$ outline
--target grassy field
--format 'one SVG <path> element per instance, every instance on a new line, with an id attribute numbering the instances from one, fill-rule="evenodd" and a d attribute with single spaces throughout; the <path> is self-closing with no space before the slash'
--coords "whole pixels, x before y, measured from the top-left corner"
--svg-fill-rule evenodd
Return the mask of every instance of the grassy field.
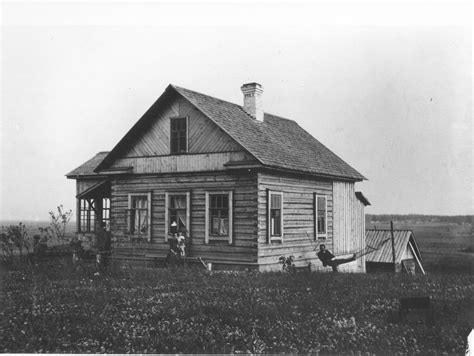
<path id="1" fill-rule="evenodd" d="M 57 259 L 34 267 L 0 268 L 0 351 L 4 352 L 157 353 L 262 353 L 335 353 L 368 352 L 384 355 L 388 353 L 429 354 L 437 353 L 464 354 L 467 335 L 474 326 L 474 282 L 472 245 L 473 237 L 471 224 L 430 223 L 406 224 L 396 223 L 394 228 L 413 229 L 428 275 L 411 276 L 387 274 L 360 275 L 323 273 L 239 273 L 207 272 L 191 269 L 124 269 L 112 265 L 107 271 L 98 271 L 92 266 L 73 267 L 68 260 Z M 398 318 L 398 300 L 401 296 L 431 296 L 434 305 L 433 321 L 425 320 L 424 315 L 417 313 L 402 321 Z M 377 228 L 387 228 L 387 225 L 377 224 Z"/>
<path id="2" fill-rule="evenodd" d="M 272 273 L 229 273 L 194 270 L 139 269 L 126 271 L 116 268 L 99 272 L 87 266 L 77 270 L 67 263 L 56 261 L 47 266 L 39 266 L 34 270 L 20 269 L 1 272 L 0 352 L 145 353 L 228 353 L 232 352 L 313 353 L 318 351 L 322 353 L 371 352 L 383 355 L 396 352 L 432 354 L 436 352 L 463 353 L 466 345 L 466 337 L 474 324 L 473 306 L 474 278 L 471 274 L 431 274 L 424 277 L 386 274 L 360 275 L 302 272 L 294 274 Z M 434 305 L 434 321 L 427 322 L 420 313 L 401 321 L 397 317 L 399 296 L 431 295 Z"/>

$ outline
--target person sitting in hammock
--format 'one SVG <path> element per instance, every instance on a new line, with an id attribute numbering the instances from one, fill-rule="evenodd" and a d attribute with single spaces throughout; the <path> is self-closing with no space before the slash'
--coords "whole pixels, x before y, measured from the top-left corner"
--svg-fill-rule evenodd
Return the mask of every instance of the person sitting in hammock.
<path id="1" fill-rule="evenodd" d="M 320 250 L 317 254 L 318 257 L 321 261 L 324 267 L 328 266 L 332 267 L 333 272 L 337 272 L 338 270 L 338 266 L 341 264 L 353 261 L 357 258 L 355 253 L 341 256 L 334 256 L 330 251 L 326 249 L 324 244 L 320 244 Z"/>

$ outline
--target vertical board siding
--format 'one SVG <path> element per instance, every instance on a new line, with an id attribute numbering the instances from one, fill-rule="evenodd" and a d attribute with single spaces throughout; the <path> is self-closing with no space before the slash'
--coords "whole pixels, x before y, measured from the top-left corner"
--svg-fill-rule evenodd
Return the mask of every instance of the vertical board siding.
<path id="1" fill-rule="evenodd" d="M 111 230 L 115 240 L 114 251 L 116 257 L 121 258 L 146 256 L 164 258 L 168 252 L 169 246 L 165 238 L 165 200 L 166 192 L 175 192 L 179 190 L 190 193 L 190 225 L 189 229 L 190 243 L 187 247 L 187 252 L 193 257 L 201 257 L 208 262 L 221 263 L 256 263 L 257 259 L 257 182 L 256 175 L 245 175 L 219 173 L 215 174 L 188 174 L 153 176 L 136 176 L 132 178 L 116 178 L 112 184 L 111 210 L 112 222 Z M 227 238 L 217 242 L 205 243 L 205 194 L 216 190 L 223 191 L 232 191 L 233 199 L 233 243 L 229 244 Z M 127 235 L 127 219 L 128 193 L 141 192 L 152 192 L 151 223 L 151 243 L 131 243 Z"/>
<path id="2" fill-rule="evenodd" d="M 247 160 L 252 159 L 250 155 L 243 151 L 226 152 L 188 155 L 173 155 L 149 157 L 138 157 L 120 158 L 114 161 L 111 167 L 115 168 L 120 167 L 133 167 L 133 173 L 141 174 L 142 173 L 167 173 L 190 172 L 219 171 L 225 170 L 224 164 L 230 161 Z"/>
<path id="3" fill-rule="evenodd" d="M 188 117 L 188 153 L 195 153 L 234 151 L 242 150 L 239 144 L 234 141 L 230 136 L 225 133 L 209 119 L 183 98 L 178 98 L 171 103 L 165 106 L 160 111 L 155 119 L 146 130 L 143 130 L 139 137 L 135 137 L 135 142 L 132 142 L 128 151 L 124 157 L 130 157 L 170 155 L 170 118 L 177 117 Z"/>
<path id="4" fill-rule="evenodd" d="M 365 221 L 362 204 L 358 200 L 355 195 L 354 187 L 354 183 L 348 182 L 333 182 L 334 218 L 334 239 L 333 248 L 336 255 L 341 254 L 354 253 L 365 248 Z M 341 271 L 360 272 L 365 271 L 365 265 L 364 260 L 359 260 L 339 266 Z"/>
<path id="5" fill-rule="evenodd" d="M 330 246 L 332 242 L 333 231 L 332 210 L 332 182 L 287 175 L 283 176 L 266 173 L 258 173 L 258 220 L 259 232 L 258 241 L 259 247 L 258 260 L 262 270 L 273 270 L 281 268 L 278 263 L 279 256 L 295 256 L 295 265 L 306 265 L 310 262 L 318 268 L 320 264 L 316 256 L 316 250 L 321 242 Z M 267 223 L 268 219 L 267 210 L 267 190 L 283 193 L 283 242 L 268 242 L 268 236 Z M 323 240 L 315 240 L 314 193 L 327 196 L 327 238 Z"/>

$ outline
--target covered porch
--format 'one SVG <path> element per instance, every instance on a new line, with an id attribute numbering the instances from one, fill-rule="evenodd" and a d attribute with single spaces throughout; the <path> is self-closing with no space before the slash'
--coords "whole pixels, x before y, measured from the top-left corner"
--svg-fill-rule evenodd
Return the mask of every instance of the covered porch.
<path id="1" fill-rule="evenodd" d="M 77 225 L 76 234 L 77 238 L 81 241 L 84 249 L 88 249 L 99 253 L 103 253 L 111 251 L 111 205 L 110 201 L 111 193 L 111 183 L 109 179 L 104 179 L 85 190 L 76 196 Z"/>

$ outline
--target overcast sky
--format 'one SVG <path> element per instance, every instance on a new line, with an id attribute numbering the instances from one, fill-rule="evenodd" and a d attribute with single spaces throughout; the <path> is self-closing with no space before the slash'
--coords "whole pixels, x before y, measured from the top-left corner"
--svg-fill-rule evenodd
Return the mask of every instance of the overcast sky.
<path id="1" fill-rule="evenodd" d="M 100 151 L 110 150 L 171 83 L 236 103 L 242 103 L 241 84 L 255 80 L 264 85 L 264 110 L 294 120 L 370 180 L 355 185 L 372 203 L 366 213 L 473 214 L 472 42 L 470 5 L 429 4 L 425 1 L 394 6 L 330 5 L 322 3 L 296 3 L 244 2 L 237 6 L 232 3 L 110 3 L 34 3 L 2 4 L 0 219 L 48 219 L 48 211 L 60 204 L 75 210 L 75 181 L 66 179 L 64 175 Z"/>

